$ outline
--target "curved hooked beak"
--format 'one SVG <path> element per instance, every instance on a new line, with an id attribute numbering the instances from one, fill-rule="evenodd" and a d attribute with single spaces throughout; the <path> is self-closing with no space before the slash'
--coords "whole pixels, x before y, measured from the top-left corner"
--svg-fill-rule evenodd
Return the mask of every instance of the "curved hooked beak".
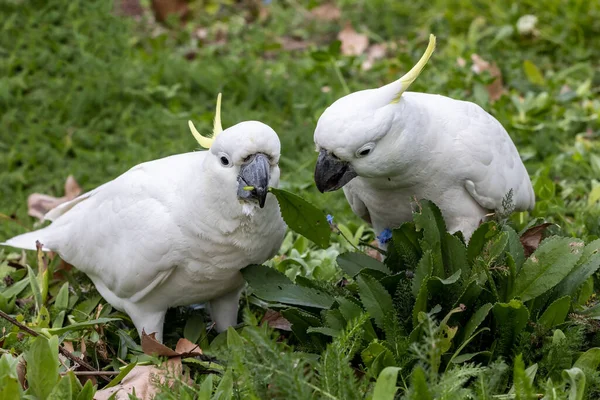
<path id="1" fill-rule="evenodd" d="M 322 193 L 330 191 L 334 191 L 342 187 L 358 175 L 357 174 L 348 162 L 339 160 L 327 152 L 326 150 L 322 149 L 320 153 L 317 161 L 314 175 L 314 179 L 318 190 Z"/>
<path id="2" fill-rule="evenodd" d="M 257 153 L 242 165 L 238 177 L 238 187 L 237 194 L 239 199 L 247 201 L 257 201 L 261 209 L 264 207 L 268 191 L 270 176 L 270 166 L 269 159 L 265 154 Z M 245 186 L 252 186 L 253 190 L 244 190 Z"/>

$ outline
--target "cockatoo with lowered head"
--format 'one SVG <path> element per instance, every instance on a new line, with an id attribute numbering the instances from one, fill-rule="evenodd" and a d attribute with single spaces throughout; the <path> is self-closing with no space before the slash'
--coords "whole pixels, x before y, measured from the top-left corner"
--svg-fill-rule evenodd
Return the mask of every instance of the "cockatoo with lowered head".
<path id="1" fill-rule="evenodd" d="M 240 270 L 249 265 L 263 263 L 277 252 L 283 240 L 286 228 L 275 196 L 267 196 L 269 186 L 277 187 L 279 182 L 280 141 L 274 130 L 261 122 L 245 121 L 223 131 L 220 120 L 220 93 L 212 138 L 200 136 L 190 120 L 189 126 L 200 145 L 209 150 L 176 155 L 140 164 L 113 180 L 50 211 L 44 218 L 54 222 L 45 228 L 9 239 L 3 245 L 26 249 L 36 249 L 36 241 L 88 275 L 107 302 L 130 316 L 139 332 L 156 333 L 157 340 L 162 341 L 164 317 L 168 307 L 208 302 L 209 312 L 219 332 L 237 323 L 239 297 L 244 284 Z"/>
<path id="2" fill-rule="evenodd" d="M 339 99 L 326 109 L 319 119 L 313 136 L 319 153 L 314 176 L 317 187 L 322 192 L 337 190 L 342 187 L 353 212 L 370 223 L 377 233 L 397 227 L 412 218 L 411 197 L 430 199 L 440 207 L 449 232 L 462 231 L 467 241 L 489 212 L 503 211 L 503 200 L 510 192 L 515 210 L 520 211 L 532 209 L 536 200 L 529 176 L 509 135 L 498 121 L 476 104 L 433 94 L 406 92 L 411 83 L 417 78 L 435 48 L 435 37 L 431 34 L 428 48 L 417 64 L 399 80 L 379 88 L 355 92 Z"/>

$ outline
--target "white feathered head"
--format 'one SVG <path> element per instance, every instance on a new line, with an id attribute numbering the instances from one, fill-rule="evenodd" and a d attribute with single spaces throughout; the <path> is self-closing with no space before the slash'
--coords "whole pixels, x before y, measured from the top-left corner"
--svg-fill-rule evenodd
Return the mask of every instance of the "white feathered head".
<path id="1" fill-rule="evenodd" d="M 417 78 L 428 61 L 435 48 L 436 39 L 434 35 L 430 35 L 429 44 L 423 56 L 411 70 L 398 80 L 379 88 L 360 91 L 350 94 L 339 99 L 326 109 L 319 119 L 314 135 L 314 139 L 319 155 L 315 171 L 315 181 L 320 192 L 337 190 L 358 175 L 356 170 L 371 156 L 378 152 L 378 144 L 388 133 L 394 122 L 394 118 L 401 99 L 402 95 Z"/>

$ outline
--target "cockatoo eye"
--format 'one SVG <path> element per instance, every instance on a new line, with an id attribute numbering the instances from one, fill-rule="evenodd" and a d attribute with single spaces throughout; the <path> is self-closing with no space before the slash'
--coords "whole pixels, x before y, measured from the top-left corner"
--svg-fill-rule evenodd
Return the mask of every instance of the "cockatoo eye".
<path id="1" fill-rule="evenodd" d="M 229 156 L 223 153 L 221 153 L 220 155 L 219 153 L 219 158 L 221 165 L 225 167 L 229 167 L 232 166 Z"/>
<path id="2" fill-rule="evenodd" d="M 364 157 L 370 154 L 374 147 L 375 146 L 374 143 L 368 143 L 363 146 L 356 151 L 356 157 L 361 158 L 359 157 Z"/>

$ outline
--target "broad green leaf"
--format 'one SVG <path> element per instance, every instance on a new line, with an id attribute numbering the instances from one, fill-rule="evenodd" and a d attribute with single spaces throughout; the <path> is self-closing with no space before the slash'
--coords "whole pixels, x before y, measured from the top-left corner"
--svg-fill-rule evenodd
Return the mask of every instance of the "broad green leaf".
<path id="1" fill-rule="evenodd" d="M 10 314 L 13 312 L 16 302 L 16 297 L 9 298 L 5 297 L 1 292 L 0 295 L 0 310 L 6 312 L 4 313 Z"/>
<path id="2" fill-rule="evenodd" d="M 357 277 L 357 282 L 359 289 L 359 294 L 364 307 L 369 314 L 375 321 L 375 322 L 379 328 L 384 329 L 385 323 L 384 319 L 394 313 L 392 297 L 378 281 L 367 275 L 362 274 Z"/>
<path id="3" fill-rule="evenodd" d="M 503 231 L 508 235 L 508 239 L 507 252 L 511 255 L 516 267 L 516 273 L 520 270 L 525 260 L 524 250 L 519 237 L 517 233 L 514 229 L 507 225 L 503 227 Z"/>
<path id="4" fill-rule="evenodd" d="M 563 370 L 562 375 L 563 379 L 569 383 L 569 400 L 584 400 L 585 389 L 586 385 L 586 377 L 582 370 L 576 367 L 567 370 Z"/>
<path id="5" fill-rule="evenodd" d="M 119 374 L 108 383 L 104 388 L 104 389 L 116 386 L 117 385 L 122 381 L 137 364 L 136 362 L 133 362 L 121 368 Z"/>
<path id="6" fill-rule="evenodd" d="M 61 287 L 55 299 L 54 304 L 54 308 L 58 311 L 63 311 L 67 309 L 68 308 L 69 288 L 69 283 L 65 282 Z"/>
<path id="7" fill-rule="evenodd" d="M 231 368 L 227 368 L 226 373 L 222 376 L 218 386 L 217 387 L 214 396 L 211 398 L 214 400 L 228 400 L 232 399 L 233 393 L 233 374 Z"/>
<path id="8" fill-rule="evenodd" d="M 366 367 L 368 368 L 371 375 L 378 376 L 379 371 L 374 372 L 372 369 L 373 365 L 378 358 L 383 358 L 378 364 L 385 364 L 380 370 L 384 368 L 388 365 L 394 365 L 395 361 L 392 354 L 390 350 L 376 339 L 369 344 L 361 353 L 361 358 Z"/>
<path id="9" fill-rule="evenodd" d="M 528 301 L 542 294 L 551 289 L 561 281 L 573 268 L 581 256 L 584 246 L 582 241 L 578 239 L 562 237 L 555 237 L 544 240 L 538 248 L 527 260 L 524 264 L 522 269 L 518 273 L 512 297 L 520 297 L 522 301 Z"/>
<path id="10" fill-rule="evenodd" d="M 507 303 L 497 303 L 493 306 L 492 310 L 495 320 L 495 329 L 494 334 L 497 343 L 496 352 L 500 355 L 507 355 L 516 343 L 516 338 L 526 326 L 529 318 L 529 312 L 523 303 L 514 299 Z"/>
<path id="11" fill-rule="evenodd" d="M 396 386 L 398 374 L 401 368 L 395 367 L 387 367 L 382 370 L 377 379 L 374 390 L 373 395 L 373 399 L 380 400 L 393 400 L 396 392 L 398 388 Z"/>
<path id="12" fill-rule="evenodd" d="M 529 60 L 524 60 L 523 67 L 528 80 L 532 83 L 538 85 L 542 86 L 545 84 L 545 80 L 542 74 L 538 68 L 533 62 Z"/>
<path id="13" fill-rule="evenodd" d="M 18 379 L 17 366 L 19 360 L 8 353 L 4 353 L 0 359 L 0 399 L 7 400 L 17 400 L 21 399 L 21 386 Z"/>
<path id="14" fill-rule="evenodd" d="M 446 278 L 453 275 L 461 269 L 463 277 L 469 277 L 470 266 L 466 258 L 467 248 L 459 238 L 449 233 L 445 233 L 442 245 L 443 246 L 442 250 L 444 263 L 444 267 L 446 271 Z"/>
<path id="15" fill-rule="evenodd" d="M 236 348 L 241 348 L 244 346 L 244 342 L 242 338 L 235 329 L 231 326 L 227 328 L 227 345 L 230 350 L 234 350 L 234 352 Z"/>
<path id="16" fill-rule="evenodd" d="M 280 302 L 286 304 L 328 309 L 333 305 L 334 298 L 325 292 L 315 289 L 296 285 L 283 274 L 272 268 L 262 265 L 252 265 L 243 269 L 242 273 L 245 279 L 253 289 L 253 294 L 262 299 L 268 301 Z"/>
<path id="17" fill-rule="evenodd" d="M 213 389 L 213 374 L 208 374 L 200 386 L 198 393 L 198 400 L 211 400 L 211 397 Z"/>
<path id="18" fill-rule="evenodd" d="M 478 352 L 461 354 L 457 356 L 452 358 L 451 361 L 454 364 L 460 364 L 469 361 L 478 356 L 487 356 L 487 357 L 491 356 L 491 352 L 489 351 L 480 351 Z"/>
<path id="19" fill-rule="evenodd" d="M 81 384 L 71 370 L 66 375 L 62 377 L 57 385 L 53 389 L 47 399 L 50 400 L 63 400 L 70 399 L 75 400 L 77 396 L 80 392 L 82 387 Z"/>
<path id="20" fill-rule="evenodd" d="M 307 329 L 307 333 L 319 333 L 323 335 L 335 338 L 335 337 L 339 336 L 341 330 L 328 327 L 324 327 L 320 326 L 322 327 L 310 327 Z"/>
<path id="21" fill-rule="evenodd" d="M 94 396 L 96 392 L 96 389 L 92 383 L 92 380 L 87 380 L 80 393 L 77 395 L 76 400 L 93 400 Z"/>
<path id="22" fill-rule="evenodd" d="M 405 265 L 405 269 L 414 269 L 422 254 L 421 248 L 419 242 L 421 236 L 416 230 L 415 223 L 411 221 L 402 224 L 399 228 L 394 229 L 392 233 L 392 242 L 400 258 Z"/>
<path id="23" fill-rule="evenodd" d="M 413 371 L 411 379 L 411 387 L 410 387 L 412 395 L 410 398 L 416 400 L 433 400 L 434 398 L 429 389 L 429 385 L 424 371 L 421 366 L 417 366 Z"/>
<path id="24" fill-rule="evenodd" d="M 59 377 L 58 342 L 58 337 L 54 336 L 49 339 L 42 336 L 37 336 L 33 341 L 30 348 L 26 353 L 27 369 L 27 379 L 30 388 L 34 395 L 40 399 L 47 399 L 49 395 L 58 381 Z"/>
<path id="25" fill-rule="evenodd" d="M 191 315 L 186 322 L 183 333 L 184 337 L 192 343 L 196 343 L 205 332 L 205 328 L 204 319 L 199 315 Z"/>
<path id="26" fill-rule="evenodd" d="M 325 214 L 313 205 L 300 197 L 290 192 L 280 189 L 270 188 L 269 191 L 275 195 L 279 203 L 282 216 L 289 228 L 312 241 L 323 248 L 329 246 L 331 230 Z"/>
<path id="27" fill-rule="evenodd" d="M 17 297 L 29 284 L 29 280 L 27 279 L 22 279 L 11 286 L 7 288 L 3 291 L 0 293 L 7 298 Z"/>
<path id="28" fill-rule="evenodd" d="M 581 285 L 600 268 L 600 238 L 588 244 L 583 250 L 581 257 L 576 265 L 562 281 L 558 284 L 554 290 L 553 295 L 554 298 L 562 297 L 568 295 L 572 296 Z"/>
<path id="29" fill-rule="evenodd" d="M 337 262 L 340 268 L 350 277 L 355 277 L 362 270 L 366 268 L 379 271 L 389 275 L 390 273 L 389 269 L 384 264 L 377 260 L 363 253 L 353 252 L 349 252 L 338 255 Z"/>
<path id="30" fill-rule="evenodd" d="M 600 363 L 600 348 L 596 347 L 587 350 L 586 352 L 580 355 L 573 365 L 575 367 L 582 369 L 587 368 L 593 371 L 597 370 Z"/>
<path id="31" fill-rule="evenodd" d="M 594 293 L 594 276 L 590 276 L 583 284 L 578 291 L 577 297 L 575 302 L 577 306 L 585 306 L 588 302 L 591 297 Z"/>
<path id="32" fill-rule="evenodd" d="M 486 303 L 479 308 L 471 317 L 466 324 L 461 335 L 462 340 L 464 341 L 468 340 L 484 321 L 493 307 L 492 303 Z"/>
<path id="33" fill-rule="evenodd" d="M 538 324 L 546 329 L 550 329 L 564 322 L 570 308 L 571 304 L 571 296 L 564 296 L 554 301 L 544 312 L 538 320 Z"/>
<path id="34" fill-rule="evenodd" d="M 411 291 L 413 295 L 417 298 L 419 291 L 420 291 L 424 281 L 433 273 L 433 259 L 432 255 L 431 250 L 426 250 L 423 255 L 419 262 L 413 278 Z"/>
<path id="35" fill-rule="evenodd" d="M 93 320 L 71 324 L 65 327 L 57 328 L 51 328 L 47 329 L 47 332 L 54 335 L 62 335 L 63 333 L 70 332 L 87 328 L 92 327 L 95 325 L 104 324 L 115 321 L 120 321 L 120 318 L 99 318 Z"/>

